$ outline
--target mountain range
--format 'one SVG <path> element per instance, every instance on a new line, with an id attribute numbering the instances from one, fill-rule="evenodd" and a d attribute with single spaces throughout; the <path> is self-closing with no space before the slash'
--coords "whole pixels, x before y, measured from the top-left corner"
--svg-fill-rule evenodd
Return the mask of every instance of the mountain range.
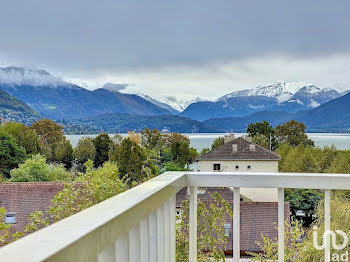
<path id="1" fill-rule="evenodd" d="M 294 113 L 290 113 L 283 111 L 263 111 L 252 114 L 248 116 L 242 117 L 216 118 L 209 119 L 203 122 L 205 124 L 209 126 L 217 126 L 223 129 L 227 132 L 231 131 L 240 132 L 245 132 L 247 126 L 251 123 L 263 121 L 265 120 L 269 122 L 274 126 L 284 123 L 291 120 L 302 121 L 306 126 L 308 132 L 350 132 L 350 92 L 345 95 L 325 103 L 316 108 L 306 111 L 301 111 Z"/>
<path id="2" fill-rule="evenodd" d="M 144 115 L 165 115 L 172 114 L 167 110 L 158 106 L 139 96 L 132 94 L 126 94 L 101 88 L 91 91 L 83 88 L 77 85 L 66 82 L 55 77 L 43 70 L 35 70 L 17 67 L 9 67 L 5 68 L 0 68 L 0 89 L 19 99 L 35 110 L 43 117 L 50 118 L 54 120 L 63 119 L 70 119 L 90 117 L 95 115 L 112 113 Z"/>
<path id="3" fill-rule="evenodd" d="M 109 83 L 101 88 L 91 91 L 56 77 L 44 70 L 36 70 L 18 67 L 0 68 L 0 109 L 1 117 L 18 121 L 21 117 L 23 122 L 29 123 L 39 117 L 57 120 L 69 127 L 70 132 L 83 129 L 99 131 L 103 129 L 110 130 L 138 130 L 146 127 L 161 129 L 167 127 L 170 131 L 183 132 L 198 132 L 245 131 L 246 126 L 250 123 L 265 120 L 277 125 L 292 119 L 305 122 L 309 131 L 347 131 L 350 126 L 350 95 L 348 91 L 342 93 L 332 89 L 321 88 L 310 83 L 302 82 L 291 83 L 281 82 L 233 92 L 226 95 L 214 101 L 204 101 L 199 98 L 189 101 L 173 97 L 157 100 L 147 95 L 141 94 L 127 94 L 119 92 L 121 85 Z"/>
<path id="4" fill-rule="evenodd" d="M 29 124 L 39 118 L 39 115 L 27 105 L 18 99 L 1 90 L 0 91 L 0 118 L 5 121 L 20 121 Z"/>
<path id="5" fill-rule="evenodd" d="M 238 117 L 243 117 L 261 111 L 283 111 L 291 113 L 297 112 L 303 110 L 309 110 L 343 95 L 344 94 L 332 89 L 322 89 L 314 85 L 307 83 L 292 83 L 278 82 L 272 85 L 260 86 L 253 89 L 242 90 L 233 92 L 222 97 L 215 101 L 211 102 L 207 101 L 194 103 L 187 107 L 180 115 L 201 121 L 213 118 Z"/>

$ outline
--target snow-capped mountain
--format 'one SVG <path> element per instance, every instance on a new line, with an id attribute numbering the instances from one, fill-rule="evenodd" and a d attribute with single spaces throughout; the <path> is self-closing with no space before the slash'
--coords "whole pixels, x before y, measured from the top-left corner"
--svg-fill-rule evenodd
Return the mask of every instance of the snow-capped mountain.
<path id="1" fill-rule="evenodd" d="M 126 84 L 118 84 L 108 83 L 101 88 L 91 91 L 74 84 L 65 81 L 52 75 L 44 70 L 37 70 L 19 67 L 7 67 L 5 68 L 0 68 L 0 89 L 19 99 L 35 110 L 43 117 L 50 118 L 55 120 L 62 119 L 73 119 L 89 117 L 101 114 L 107 114 L 111 113 L 137 115 L 169 115 L 170 112 L 136 95 L 124 94 L 119 92 Z"/>
<path id="2" fill-rule="evenodd" d="M 277 82 L 273 84 L 264 85 L 260 85 L 253 89 L 249 89 L 237 91 L 233 92 L 222 97 L 216 101 L 221 101 L 232 97 L 251 96 L 260 96 L 271 97 L 276 98 L 279 103 L 282 103 L 291 99 L 296 93 L 302 89 L 304 93 L 314 94 L 322 92 L 328 92 L 328 89 L 322 89 L 310 83 L 306 82 L 286 82 L 280 81 L 282 82 Z M 331 95 L 330 99 L 334 99 L 333 95 Z M 336 92 L 338 91 L 332 90 Z"/>
<path id="3" fill-rule="evenodd" d="M 148 95 L 143 94 L 139 93 L 135 95 L 137 95 L 150 102 L 153 104 L 158 106 L 162 108 L 167 110 L 173 114 L 178 114 L 179 112 L 179 111 L 168 104 L 166 103 L 161 102 L 153 98 Z"/>
<path id="4" fill-rule="evenodd" d="M 185 99 L 179 98 L 172 96 L 168 96 L 160 99 L 159 100 L 163 103 L 167 104 L 173 108 L 180 112 L 184 111 L 190 104 L 202 101 L 205 101 L 199 97 L 198 97 L 194 99 L 187 100 Z"/>
<path id="5" fill-rule="evenodd" d="M 200 102 L 192 104 L 183 111 L 181 115 L 198 120 L 205 120 L 211 118 L 236 117 L 241 117 L 261 111 L 282 111 L 292 113 L 303 110 L 309 110 L 341 96 L 343 94 L 333 89 L 320 88 L 310 83 L 304 82 L 289 83 L 285 82 L 278 82 L 274 84 L 259 86 L 253 89 L 240 90 L 226 95 L 214 102 Z"/>
<path id="6" fill-rule="evenodd" d="M 326 88 L 322 89 L 318 87 L 313 85 L 308 85 L 310 86 L 305 86 L 298 90 L 289 100 L 285 101 L 285 103 L 296 103 L 307 107 L 308 108 L 314 108 L 319 106 L 329 101 L 337 98 L 341 96 L 342 96 L 342 94 L 335 90 Z"/>
<path id="7" fill-rule="evenodd" d="M 222 101 L 232 97 L 253 96 L 260 96 L 271 97 L 276 98 L 279 103 L 287 102 L 291 103 L 295 102 L 296 103 L 302 104 L 308 107 L 314 107 L 318 104 L 322 104 L 343 95 L 337 91 L 333 89 L 325 88 L 321 88 L 314 85 L 308 82 L 277 82 L 277 83 L 266 85 L 260 85 L 253 89 L 249 89 L 237 91 L 233 92 L 222 97 L 216 101 Z"/>

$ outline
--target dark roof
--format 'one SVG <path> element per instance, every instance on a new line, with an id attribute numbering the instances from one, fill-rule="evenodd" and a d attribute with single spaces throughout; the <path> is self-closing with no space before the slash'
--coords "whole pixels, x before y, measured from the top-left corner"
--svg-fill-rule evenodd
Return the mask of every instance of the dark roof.
<path id="1" fill-rule="evenodd" d="M 20 183 L 14 182 L 12 183 L 0 183 L 0 207 L 4 207 L 8 212 L 15 212 L 16 214 L 17 223 L 11 227 L 11 231 L 24 231 L 25 225 L 29 223 L 28 219 L 30 214 L 36 211 L 47 211 L 51 205 L 51 201 L 56 194 L 63 189 L 65 183 L 61 182 L 26 182 Z"/>
<path id="2" fill-rule="evenodd" d="M 228 142 L 214 150 L 211 151 L 199 157 L 198 160 L 257 160 L 279 160 L 282 158 L 273 152 L 262 147 L 249 141 L 242 137 L 237 138 L 232 141 Z M 237 144 L 237 152 L 233 153 L 233 144 Z M 249 150 L 250 145 L 255 145 L 255 150 L 253 151 Z"/>
<path id="3" fill-rule="evenodd" d="M 254 252 L 262 252 L 261 248 L 256 244 L 256 240 L 262 242 L 262 238 L 261 235 L 268 236 L 272 239 L 277 238 L 278 234 L 276 227 L 278 220 L 278 202 L 246 202 L 240 201 L 240 248 L 241 252 L 245 252 L 249 251 Z M 233 196 L 232 190 L 228 188 L 205 188 L 205 194 L 198 194 L 198 198 L 208 206 L 212 200 L 210 192 L 217 191 L 231 207 L 232 211 L 233 206 L 232 202 Z M 225 224 L 230 224 L 229 236 L 227 242 L 226 251 L 232 252 L 233 241 L 232 236 L 233 220 L 230 216 L 226 215 Z M 182 201 L 188 198 L 186 187 L 177 193 L 176 203 L 178 208 L 181 206 Z M 289 219 L 290 208 L 289 203 L 285 203 L 285 220 Z M 199 219 L 198 223 L 200 223 Z"/>

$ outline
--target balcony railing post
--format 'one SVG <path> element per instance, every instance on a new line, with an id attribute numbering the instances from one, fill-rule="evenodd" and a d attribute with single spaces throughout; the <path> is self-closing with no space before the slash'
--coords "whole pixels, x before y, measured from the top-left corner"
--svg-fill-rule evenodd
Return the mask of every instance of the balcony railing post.
<path id="1" fill-rule="evenodd" d="M 190 187 L 190 195 L 189 216 L 189 262 L 196 262 L 197 260 L 197 187 Z"/>
<path id="2" fill-rule="evenodd" d="M 157 239 L 157 211 L 155 211 L 151 213 L 149 217 L 149 240 L 150 248 L 149 253 L 150 257 L 150 261 L 157 261 L 158 250 Z"/>
<path id="3" fill-rule="evenodd" d="M 165 261 L 170 261 L 170 238 L 171 240 L 170 231 L 170 222 L 171 224 L 170 217 L 170 200 L 168 200 L 164 205 L 164 237 L 165 235 L 164 242 L 164 249 Z"/>
<path id="4" fill-rule="evenodd" d="M 170 262 L 175 262 L 176 258 L 176 195 L 175 195 L 171 198 L 170 203 Z"/>
<path id="5" fill-rule="evenodd" d="M 325 230 L 326 236 L 325 251 L 325 262 L 329 262 L 330 260 L 331 255 L 330 252 L 330 234 L 327 234 L 326 232 L 329 232 L 330 228 L 331 219 L 330 212 L 330 190 L 328 189 L 326 189 L 324 193 L 325 193 L 324 207 L 325 217 Z"/>
<path id="6" fill-rule="evenodd" d="M 98 262 L 107 262 L 116 261 L 115 252 L 115 245 L 113 244 L 104 249 L 98 256 Z"/>
<path id="7" fill-rule="evenodd" d="M 149 226 L 149 217 L 146 218 L 140 222 L 140 262 L 150 262 L 150 245 Z"/>
<path id="8" fill-rule="evenodd" d="M 115 244 L 116 256 L 116 261 L 124 262 L 128 262 L 129 260 L 129 245 L 128 234 L 124 234 L 120 239 L 116 240 Z"/>
<path id="9" fill-rule="evenodd" d="M 140 225 L 138 224 L 129 231 L 129 262 L 139 262 L 140 260 Z"/>
<path id="10" fill-rule="evenodd" d="M 284 190 L 283 188 L 279 188 L 278 191 L 278 261 L 280 262 L 284 262 L 284 223 L 285 215 L 284 194 Z"/>
<path id="11" fill-rule="evenodd" d="M 232 231 L 233 237 L 233 261 L 235 262 L 239 262 L 240 260 L 240 188 L 238 187 L 234 187 L 233 200 L 233 233 Z"/>
<path id="12" fill-rule="evenodd" d="M 158 262 L 165 261 L 164 258 L 165 258 L 164 253 L 164 230 L 164 205 L 163 205 L 157 209 L 157 260 Z"/>

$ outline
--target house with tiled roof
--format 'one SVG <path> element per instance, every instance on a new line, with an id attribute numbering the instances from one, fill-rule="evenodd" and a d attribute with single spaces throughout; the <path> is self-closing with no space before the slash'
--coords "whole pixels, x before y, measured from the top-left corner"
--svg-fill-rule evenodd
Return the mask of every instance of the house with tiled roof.
<path id="1" fill-rule="evenodd" d="M 199 164 L 199 171 L 211 171 L 234 172 L 278 172 L 278 161 L 282 159 L 277 154 L 254 143 L 243 137 L 235 138 L 233 134 L 232 134 L 224 138 L 225 144 L 203 155 L 198 158 Z"/>
<path id="2" fill-rule="evenodd" d="M 240 247 L 241 255 L 246 255 L 250 252 L 263 252 L 257 242 L 263 243 L 262 236 L 267 236 L 271 239 L 276 239 L 278 234 L 276 229 L 278 209 L 278 203 L 272 202 L 260 202 L 240 201 Z M 212 198 L 214 191 L 220 194 L 220 195 L 231 207 L 232 212 L 233 210 L 233 200 L 232 191 L 228 188 L 217 188 L 214 187 L 210 188 L 201 188 L 198 192 L 198 199 L 208 206 L 212 203 L 213 199 Z M 220 247 L 225 253 L 227 255 L 231 255 L 233 248 L 233 237 L 232 233 L 233 227 L 233 219 L 226 213 L 224 225 L 227 241 L 225 247 L 224 245 Z M 176 204 L 179 215 L 181 213 L 181 205 L 184 200 L 189 199 L 188 189 L 184 188 L 178 192 L 176 198 Z M 289 221 L 290 208 L 289 203 L 285 203 L 285 220 Z M 201 223 L 200 219 L 197 223 Z"/>
<path id="3" fill-rule="evenodd" d="M 23 232 L 29 221 L 30 214 L 36 211 L 42 211 L 44 212 L 48 210 L 55 195 L 64 188 L 64 182 L 13 182 L 11 183 L 0 183 L 0 207 L 4 207 L 7 212 L 5 216 L 5 222 L 12 225 L 11 230 L 13 233 L 17 231 Z"/>
<path id="4" fill-rule="evenodd" d="M 233 134 L 224 137 L 225 144 L 197 158 L 198 163 L 198 167 L 197 171 L 204 172 L 218 172 L 218 176 L 222 172 L 239 172 L 243 173 L 250 172 L 255 172 L 274 173 L 278 172 L 278 162 L 282 159 L 277 154 L 252 142 L 247 138 L 243 137 L 235 138 Z M 264 188 L 260 189 L 254 188 L 241 188 L 241 194 L 251 200 L 259 202 L 277 202 L 277 189 Z"/>

